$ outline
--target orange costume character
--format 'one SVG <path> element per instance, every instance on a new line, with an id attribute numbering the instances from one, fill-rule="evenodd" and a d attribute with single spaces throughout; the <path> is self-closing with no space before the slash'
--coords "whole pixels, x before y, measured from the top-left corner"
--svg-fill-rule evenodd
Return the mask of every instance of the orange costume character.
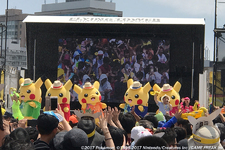
<path id="1" fill-rule="evenodd" d="M 69 80 L 65 83 L 64 87 L 63 85 L 60 81 L 56 80 L 52 85 L 52 83 L 48 78 L 45 82 L 45 85 L 47 89 L 46 96 L 52 97 L 56 97 L 58 98 L 58 102 L 61 107 L 61 108 L 64 113 L 65 118 L 68 122 L 69 121 L 70 113 L 70 93 L 69 89 L 70 90 L 72 86 L 72 84 L 71 80 Z"/>
<path id="2" fill-rule="evenodd" d="M 74 88 L 74 90 L 77 94 L 78 92 L 78 100 L 82 106 L 81 110 L 82 108 L 83 113 L 87 112 L 91 113 L 95 112 L 93 113 L 99 112 L 103 109 L 107 107 L 105 103 L 101 103 L 101 95 L 98 89 L 99 87 L 99 82 L 97 81 L 95 81 L 93 85 L 89 82 L 86 82 L 83 87 L 83 89 L 78 86 L 75 83 Z"/>

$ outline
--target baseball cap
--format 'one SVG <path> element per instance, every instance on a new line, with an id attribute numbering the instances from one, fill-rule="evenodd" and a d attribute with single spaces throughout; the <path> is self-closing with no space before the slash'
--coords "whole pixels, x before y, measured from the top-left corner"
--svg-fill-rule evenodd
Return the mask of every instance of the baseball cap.
<path id="1" fill-rule="evenodd" d="M 135 139 L 138 133 L 142 131 L 143 131 L 147 130 L 142 126 L 136 126 L 132 128 L 131 133 L 131 138 L 134 139 Z"/>
<path id="2" fill-rule="evenodd" d="M 74 124 L 78 123 L 78 121 L 75 115 L 71 115 L 69 118 L 69 122 L 70 121 Z"/>
<path id="3" fill-rule="evenodd" d="M 81 146 L 87 146 L 88 144 L 88 138 L 86 133 L 82 130 L 78 128 L 73 128 L 73 129 L 67 132 L 64 136 L 63 146 L 63 150 L 72 150 L 77 149 L 75 150 L 81 149 Z"/>
<path id="4" fill-rule="evenodd" d="M 101 50 L 99 50 L 98 53 L 98 55 L 103 55 L 103 51 Z"/>
<path id="5" fill-rule="evenodd" d="M 37 124 L 38 128 L 40 128 L 46 131 L 53 131 L 56 127 L 57 129 L 59 121 L 55 116 L 43 113 L 43 114 L 40 115 L 37 120 Z"/>

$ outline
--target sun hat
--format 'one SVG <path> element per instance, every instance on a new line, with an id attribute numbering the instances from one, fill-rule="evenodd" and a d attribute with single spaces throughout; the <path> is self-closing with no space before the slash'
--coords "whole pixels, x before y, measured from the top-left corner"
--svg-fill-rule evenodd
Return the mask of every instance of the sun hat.
<path id="1" fill-rule="evenodd" d="M 94 88 L 92 84 L 90 82 L 86 82 L 83 86 L 83 89 L 93 89 Z M 90 78 L 89 77 L 89 79 L 90 79 Z"/>
<path id="2" fill-rule="evenodd" d="M 51 87 L 51 88 L 56 89 L 60 89 L 64 86 L 63 85 L 59 80 L 58 80 L 54 81 L 54 82 Z"/>
<path id="3" fill-rule="evenodd" d="M 132 85 L 129 87 L 132 89 L 138 89 L 142 87 L 142 84 L 140 82 L 136 81 L 134 81 Z"/>
<path id="4" fill-rule="evenodd" d="M 168 84 L 164 84 L 161 90 L 163 92 L 167 92 L 172 90 L 172 87 Z"/>
<path id="5" fill-rule="evenodd" d="M 20 85 L 23 86 L 27 86 L 33 83 L 33 82 L 30 78 L 26 78 L 25 80 L 24 78 L 24 82 Z"/>

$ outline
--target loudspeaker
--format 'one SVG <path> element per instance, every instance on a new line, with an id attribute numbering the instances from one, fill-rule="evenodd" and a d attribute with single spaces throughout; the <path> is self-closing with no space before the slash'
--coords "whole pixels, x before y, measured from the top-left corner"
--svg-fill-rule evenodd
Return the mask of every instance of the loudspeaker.
<path id="1" fill-rule="evenodd" d="M 225 87 L 225 69 L 224 69 L 222 70 L 221 71 L 221 87 Z"/>

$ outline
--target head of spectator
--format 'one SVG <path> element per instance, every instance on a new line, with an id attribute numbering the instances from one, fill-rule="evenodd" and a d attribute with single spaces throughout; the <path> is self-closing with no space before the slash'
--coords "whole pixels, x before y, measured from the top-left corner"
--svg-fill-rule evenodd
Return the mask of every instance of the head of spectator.
<path id="1" fill-rule="evenodd" d="M 176 131 L 177 137 L 176 138 L 177 142 L 178 142 L 183 139 L 185 139 L 187 135 L 186 130 L 186 129 L 182 127 L 177 126 L 175 127 L 174 128 L 175 133 Z"/>
<path id="2" fill-rule="evenodd" d="M 163 46 L 159 46 L 158 49 L 158 54 L 161 56 L 163 54 L 164 50 Z"/>
<path id="3" fill-rule="evenodd" d="M 79 60 L 80 55 L 78 51 L 75 51 L 73 56 L 75 60 Z"/>
<path id="4" fill-rule="evenodd" d="M 135 126 L 136 120 L 132 114 L 130 113 L 122 114 L 122 112 L 119 116 L 119 120 L 123 128 L 127 133 L 127 134 L 131 134 L 131 131 L 134 126 Z"/>
<path id="5" fill-rule="evenodd" d="M 38 134 L 39 134 L 37 129 L 34 127 L 29 127 L 25 128 L 25 129 L 29 135 L 31 143 L 32 142 L 33 142 L 37 140 Z"/>
<path id="6" fill-rule="evenodd" d="M 69 118 L 69 123 L 72 128 L 77 125 L 78 121 L 75 115 L 71 115 Z"/>
<path id="7" fill-rule="evenodd" d="M 44 113 L 40 115 L 37 120 L 37 129 L 40 134 L 40 139 L 34 142 L 35 148 L 36 149 L 40 149 L 44 147 L 44 148 L 48 149 L 50 148 L 49 144 L 52 139 L 53 139 L 57 132 L 57 128 L 59 123 L 59 121 L 55 116 L 51 115 L 49 115 Z"/>
<path id="8" fill-rule="evenodd" d="M 153 134 L 154 125 L 149 121 L 147 120 L 140 120 L 139 123 L 139 125 L 144 127 L 146 129 L 151 133 Z"/>
<path id="9" fill-rule="evenodd" d="M 162 147 L 168 147 L 168 145 L 166 141 L 162 138 L 155 136 L 147 136 L 140 138 L 135 144 L 135 146 L 142 146 L 142 147 L 146 146 L 157 147 L 157 146 L 161 148 Z"/>
<path id="10" fill-rule="evenodd" d="M 98 58 L 101 60 L 103 57 L 103 52 L 104 51 L 100 50 L 98 52 Z"/>
<path id="11" fill-rule="evenodd" d="M 109 57 L 104 57 L 103 60 L 103 64 L 107 67 L 109 65 L 110 61 Z"/>
<path id="12" fill-rule="evenodd" d="M 188 145 L 189 147 L 202 146 L 210 146 L 216 148 L 216 150 L 223 149 L 222 145 L 220 143 L 220 133 L 219 129 L 214 126 L 206 125 L 205 125 L 201 127 L 195 132 L 196 133 L 192 135 L 194 136 L 188 140 Z"/>
<path id="13" fill-rule="evenodd" d="M 133 139 L 135 143 L 139 140 L 137 139 L 140 139 L 142 137 L 152 135 L 149 131 L 142 126 L 138 126 L 134 127 L 131 131 L 131 139 Z"/>
<path id="14" fill-rule="evenodd" d="M 215 125 L 220 131 L 220 140 L 221 142 L 224 141 L 225 137 L 225 125 L 222 123 L 216 123 Z"/>
<path id="15" fill-rule="evenodd" d="M 119 146 L 120 148 L 123 144 L 125 139 L 123 133 L 122 129 L 112 126 L 109 126 L 108 128 L 114 143 L 115 147 Z"/>
<path id="16" fill-rule="evenodd" d="M 29 149 L 33 150 L 34 148 L 31 142 L 30 141 L 29 135 L 25 129 L 21 128 L 17 128 L 8 135 L 5 137 L 4 142 L 2 146 L 2 150 L 4 149 L 5 150 L 31 150 Z"/>
<path id="17" fill-rule="evenodd" d="M 182 127 L 186 129 L 187 134 L 187 138 L 189 138 L 192 134 L 192 126 L 188 120 L 185 120 L 181 118 L 179 118 L 178 120 L 177 118 L 177 123 L 175 123 L 176 125 Z"/>
<path id="18" fill-rule="evenodd" d="M 62 132 L 58 132 L 50 143 L 51 148 L 54 150 L 63 150 L 63 143 L 65 134 L 69 131 L 60 131 Z"/>
<path id="19" fill-rule="evenodd" d="M 89 76 L 85 74 L 83 77 L 82 84 L 83 86 L 86 82 L 90 82 L 90 77 Z"/>
<path id="20" fill-rule="evenodd" d="M 176 138 L 177 137 L 176 133 L 173 128 L 159 128 L 161 129 L 157 129 L 155 132 L 155 134 L 158 133 L 164 132 L 165 133 L 162 137 L 167 143 L 169 147 L 177 147 L 177 143 Z"/>
<path id="21" fill-rule="evenodd" d="M 152 114 L 148 114 L 150 115 L 146 115 L 143 119 L 143 120 L 147 120 L 151 122 L 152 124 L 153 122 L 154 128 L 157 128 L 158 126 L 158 121 L 156 117 Z"/>
<path id="22" fill-rule="evenodd" d="M 86 134 L 86 135 L 88 138 L 88 145 L 95 146 L 101 146 L 105 138 L 105 137 L 97 132 L 96 132 L 95 128 L 96 130 L 95 118 L 96 118 L 102 114 L 100 112 L 98 113 L 93 114 L 89 113 L 87 113 L 83 114 L 78 111 L 75 112 L 78 118 L 79 118 L 79 123 L 78 121 L 77 128 L 78 128 L 82 129 Z"/>
<path id="23" fill-rule="evenodd" d="M 64 136 L 63 143 L 63 150 L 79 150 L 83 149 L 80 147 L 84 146 L 87 146 L 88 144 L 88 139 L 87 135 L 84 131 L 80 129 L 75 127 L 76 128 L 74 128 L 66 133 Z"/>

